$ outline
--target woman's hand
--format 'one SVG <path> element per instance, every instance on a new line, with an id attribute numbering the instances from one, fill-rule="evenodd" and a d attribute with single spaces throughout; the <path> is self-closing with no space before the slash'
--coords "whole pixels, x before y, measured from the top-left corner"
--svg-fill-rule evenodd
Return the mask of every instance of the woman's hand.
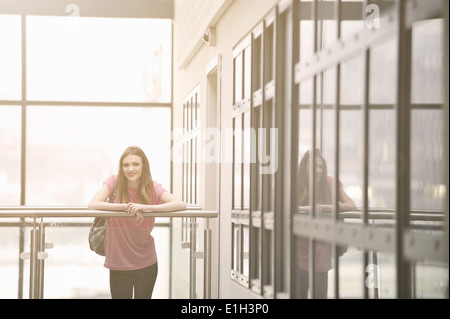
<path id="1" fill-rule="evenodd" d="M 127 209 L 126 209 L 129 215 L 136 216 L 136 221 L 139 222 L 143 222 L 144 218 L 143 214 L 142 214 L 145 209 L 145 205 L 134 203 L 128 203 L 127 205 Z"/>

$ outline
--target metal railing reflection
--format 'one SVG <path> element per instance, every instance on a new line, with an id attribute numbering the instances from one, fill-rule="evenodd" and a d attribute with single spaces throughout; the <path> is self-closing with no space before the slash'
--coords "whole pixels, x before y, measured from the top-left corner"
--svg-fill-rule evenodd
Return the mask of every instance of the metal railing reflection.
<path id="1" fill-rule="evenodd" d="M 338 219 L 333 218 L 333 212 L 323 212 L 313 217 L 310 213 L 299 211 L 293 216 L 293 231 L 295 235 L 308 237 L 320 240 L 329 241 L 344 246 L 355 247 L 360 250 L 384 252 L 396 254 L 397 231 L 395 227 L 397 222 L 397 215 L 395 209 L 383 208 L 376 208 L 370 207 L 367 212 L 367 223 L 364 222 L 364 214 L 361 207 L 354 211 L 339 212 Z M 404 255 L 407 260 L 426 260 L 430 261 L 448 263 L 448 237 L 446 237 L 446 212 L 437 210 L 411 210 L 406 213 L 408 220 L 408 226 L 404 228 L 402 234 Z"/>
<path id="2" fill-rule="evenodd" d="M 96 210 L 89 210 L 83 207 L 45 206 L 11 206 L 11 207 L 0 207 L 0 219 L 5 218 L 31 218 L 30 247 L 30 252 L 21 252 L 20 259 L 30 259 L 30 276 L 29 299 L 43 299 L 44 277 L 44 262 L 48 255 L 44 250 L 51 245 L 45 242 L 45 227 L 44 218 L 96 217 L 132 217 L 125 212 L 102 211 Z M 202 255 L 204 260 L 204 288 L 204 299 L 211 299 L 211 247 L 212 229 L 211 231 L 209 220 L 218 216 L 217 211 L 206 211 L 198 206 L 188 206 L 187 210 L 171 212 L 144 212 L 145 217 L 185 218 L 189 218 L 192 225 L 191 229 L 189 246 L 190 250 L 190 297 L 195 299 L 196 283 L 196 259 L 198 255 L 196 244 L 196 232 L 197 218 L 204 218 L 205 222 L 204 235 L 204 250 Z"/>

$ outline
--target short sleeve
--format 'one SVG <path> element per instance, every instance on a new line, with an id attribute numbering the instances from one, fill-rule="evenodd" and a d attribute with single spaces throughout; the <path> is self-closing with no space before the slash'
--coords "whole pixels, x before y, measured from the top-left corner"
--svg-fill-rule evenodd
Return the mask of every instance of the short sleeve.
<path id="1" fill-rule="evenodd" d="M 333 188 L 333 178 L 331 176 L 327 176 L 328 185 L 330 190 L 334 189 Z M 343 185 L 341 181 L 339 179 L 339 183 L 338 181 L 339 188 L 342 188 Z"/>
<path id="2" fill-rule="evenodd" d="M 114 187 L 115 184 L 117 179 L 117 175 L 114 175 L 114 174 L 110 176 L 104 181 L 104 184 L 108 187 L 110 196 L 113 193 Z"/>
<path id="3" fill-rule="evenodd" d="M 154 182 L 153 194 L 152 199 L 152 203 L 155 204 L 160 204 L 160 200 L 163 193 L 167 191 L 162 185 L 156 182 Z"/>

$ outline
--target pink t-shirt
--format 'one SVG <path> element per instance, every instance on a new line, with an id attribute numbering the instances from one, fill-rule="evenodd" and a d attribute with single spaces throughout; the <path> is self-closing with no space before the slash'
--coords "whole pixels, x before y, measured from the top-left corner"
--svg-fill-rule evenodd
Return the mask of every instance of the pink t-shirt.
<path id="1" fill-rule="evenodd" d="M 332 267 L 331 258 L 332 260 L 332 247 L 330 243 L 316 240 L 314 249 L 315 257 L 315 272 L 325 272 L 329 271 Z M 299 236 L 297 242 L 297 261 L 298 267 L 305 270 L 309 270 L 309 238 L 307 237 Z"/>
<path id="2" fill-rule="evenodd" d="M 142 223 L 138 223 L 134 217 L 110 217 L 108 229 L 105 238 L 105 249 L 106 255 L 104 267 L 114 270 L 131 270 L 144 268 L 157 263 L 157 258 L 154 241 L 151 232 L 155 223 L 155 217 L 146 217 Z M 158 183 L 153 181 L 154 185 L 153 192 L 151 199 L 151 204 L 159 204 L 161 195 L 167 191 Z M 137 189 L 129 188 L 128 193 L 130 202 L 140 203 Z M 111 195 L 117 179 L 117 175 L 111 175 L 104 183 L 109 189 Z M 118 195 L 114 203 L 119 203 Z"/>
<path id="3" fill-rule="evenodd" d="M 325 272 L 329 271 L 332 267 L 332 247 L 330 243 L 318 240 L 316 240 L 314 249 L 315 257 L 315 272 Z M 309 238 L 307 237 L 299 236 L 297 242 L 297 263 L 298 267 L 305 270 L 309 270 Z M 332 189 L 332 185 L 333 181 L 332 177 L 328 176 L 327 178 L 329 189 Z M 322 204 L 331 204 L 331 199 L 330 197 L 327 202 Z M 339 180 L 339 188 L 342 188 L 342 184 Z"/>

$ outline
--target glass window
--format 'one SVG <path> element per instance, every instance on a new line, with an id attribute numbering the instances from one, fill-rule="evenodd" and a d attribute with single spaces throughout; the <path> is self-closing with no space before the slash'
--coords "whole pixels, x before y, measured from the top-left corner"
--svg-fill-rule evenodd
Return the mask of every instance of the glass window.
<path id="1" fill-rule="evenodd" d="M 234 166 L 233 164 L 234 170 L 234 177 L 233 182 L 234 196 L 233 209 L 242 209 L 242 157 L 243 156 L 242 151 L 243 134 L 242 125 L 242 114 L 234 118 Z"/>
<path id="2" fill-rule="evenodd" d="M 274 51 L 275 40 L 274 37 L 275 36 L 274 32 L 274 28 L 273 23 L 265 28 L 264 39 L 264 70 L 263 74 L 264 78 L 264 85 L 272 80 L 273 80 L 273 75 Z"/>
<path id="3" fill-rule="evenodd" d="M 369 254 L 369 263 L 366 269 L 365 283 L 369 293 L 369 298 L 391 299 L 396 297 L 396 270 L 395 255 L 390 253 L 371 251 Z"/>
<path id="4" fill-rule="evenodd" d="M 443 20 L 437 19 L 417 22 L 412 27 L 412 56 L 411 101 L 413 105 L 411 119 L 411 209 L 445 210 L 445 203 L 444 156 L 444 113 L 441 106 L 443 99 L 442 73 L 443 49 Z"/>
<path id="5" fill-rule="evenodd" d="M 355 299 L 363 298 L 363 284 L 365 279 L 361 270 L 364 269 L 363 264 L 363 252 L 353 247 L 348 247 L 347 251 L 339 260 L 340 264 L 339 273 L 339 298 L 348 298 Z"/>
<path id="6" fill-rule="evenodd" d="M 198 193 L 199 182 L 198 184 L 200 174 L 198 166 L 199 138 L 198 133 L 200 113 L 200 102 L 199 95 L 200 97 L 199 87 L 196 87 L 184 101 L 183 110 L 184 114 L 183 131 L 185 135 L 183 145 L 183 200 L 190 204 L 196 204 L 198 201 L 199 191 Z"/>
<path id="7" fill-rule="evenodd" d="M 369 124 L 369 138 L 370 148 L 369 169 L 368 204 L 370 208 L 385 208 L 394 209 L 396 200 L 395 195 L 396 191 L 395 180 L 396 165 L 395 142 L 395 111 L 391 109 L 374 109 L 370 111 Z"/>
<path id="8" fill-rule="evenodd" d="M 21 48 L 21 17 L 16 15 L 0 15 L 0 99 L 7 100 L 21 100 L 21 85 L 22 69 L 21 65 L 22 61 Z"/>
<path id="9" fill-rule="evenodd" d="M 27 18 L 27 95 L 29 100 L 60 101 L 125 102 L 156 102 L 167 103 L 171 101 L 171 21 L 162 19 L 134 19 L 78 17 L 75 22 L 66 17 L 31 16 Z"/>
<path id="10" fill-rule="evenodd" d="M 415 275 L 415 281 L 414 298 L 433 299 L 441 298 L 448 299 L 448 281 L 449 279 L 448 264 L 444 264 L 435 262 L 419 261 L 413 264 L 413 271 Z"/>
<path id="11" fill-rule="evenodd" d="M 346 193 L 353 201 L 357 207 L 362 207 L 363 178 L 364 174 L 363 163 L 363 114 L 361 106 L 364 100 L 364 87 L 363 83 L 364 71 L 363 57 L 359 56 L 341 64 L 340 84 L 340 108 L 340 121 L 339 126 L 340 132 L 339 149 L 339 181 Z M 360 244 L 355 241 L 347 250 L 344 256 L 339 259 L 340 266 L 339 271 L 339 294 L 340 298 L 363 298 L 363 285 L 361 284 L 364 280 L 362 271 L 354 271 L 357 269 L 364 269 L 363 262 L 363 252 L 354 247 Z M 344 221 L 350 223 L 359 222 L 359 220 L 351 217 L 347 218 L 345 212 L 339 213 L 344 219 Z"/>
<path id="12" fill-rule="evenodd" d="M 0 136 L 2 137 L 0 141 L 0 201 L 1 205 L 20 205 L 20 187 L 21 147 L 21 107 L 13 106 L 0 106 Z"/>
<path id="13" fill-rule="evenodd" d="M 395 38 L 376 47 L 371 51 L 370 66 L 370 77 L 369 100 L 370 107 L 369 116 L 369 143 L 370 147 L 369 156 L 369 184 L 368 193 L 369 207 L 374 208 L 395 208 L 395 198 L 396 188 L 395 184 L 396 146 L 396 127 L 394 106 L 396 103 L 396 76 L 397 52 Z"/>
<path id="14" fill-rule="evenodd" d="M 252 69 L 253 75 L 252 83 L 254 86 L 254 91 L 256 91 L 261 88 L 262 67 L 261 63 L 262 53 L 261 45 L 262 47 L 262 38 L 263 37 L 259 36 L 254 39 L 253 45 L 251 49 L 253 53 L 253 71 Z"/>
<path id="15" fill-rule="evenodd" d="M 22 124 L 26 133 L 26 154 L 25 183 L 26 205 L 63 206 L 85 206 L 110 174 L 117 173 L 120 155 L 130 145 L 140 146 L 148 156 L 153 179 L 170 191 L 170 165 L 171 107 L 130 107 L 126 102 L 171 104 L 171 62 L 172 20 L 154 19 L 81 18 L 70 20 L 66 17 L 26 16 L 27 31 L 23 33 L 21 16 L 0 15 L 0 102 L 0 136 L 5 137 L 0 140 L 0 202 L 3 206 L 20 205 L 21 181 L 21 144 Z M 54 258 L 48 258 L 44 296 L 52 298 L 109 297 L 107 278 L 101 272 L 103 262 L 83 245 L 89 229 L 76 227 L 60 228 L 61 219 L 47 219 L 50 224 L 47 228 L 48 242 L 55 242 L 55 249 L 50 251 Z M 19 248 L 28 251 L 29 227 L 3 227 L 0 233 L 3 257 L 0 261 L 0 298 L 17 298 L 18 288 L 23 296 L 28 296 L 29 279 L 26 274 L 30 261 L 23 261 L 24 271 L 19 272 L 18 257 Z M 60 105 L 38 106 L 26 102 L 26 119 L 22 123 L 22 107 L 7 105 L 9 100 L 22 100 L 34 101 L 59 101 Z M 26 34 L 27 77 L 22 80 L 22 35 Z M 168 272 L 163 271 L 161 287 L 156 298 L 167 298 Z M 91 107 L 88 102 L 123 103 L 117 107 Z M 161 262 L 169 266 L 169 247 L 162 246 Z M 169 230 L 156 227 L 154 231 L 168 243 Z M 23 231 L 25 247 L 19 247 L 19 238 Z M 26 97 L 21 96 L 23 85 L 28 89 Z M 80 102 L 79 106 L 67 106 L 67 102 Z M 84 222 L 77 218 L 69 218 L 64 221 Z M 23 278 L 22 287 L 17 287 Z"/>
<path id="16" fill-rule="evenodd" d="M 242 100 L 243 96 L 243 58 L 242 53 L 238 53 L 240 54 L 234 59 L 234 103 L 236 103 Z"/>
<path id="17" fill-rule="evenodd" d="M 243 239 L 242 244 L 242 271 L 241 269 L 242 274 L 246 280 L 241 284 L 247 285 L 248 283 L 249 271 L 249 265 L 250 261 L 249 256 L 250 256 L 249 251 L 249 242 L 250 238 L 249 227 L 248 225 L 243 224 L 241 225 L 242 229 L 242 235 Z"/>
<path id="18" fill-rule="evenodd" d="M 414 104 L 426 103 L 427 104 L 435 104 L 443 102 L 443 87 L 442 83 L 443 75 L 443 43 L 442 39 L 443 29 L 443 23 L 442 19 L 433 19 L 424 21 L 414 22 L 412 29 L 412 55 L 411 74 L 412 78 L 411 85 L 411 102 Z"/>
<path id="19" fill-rule="evenodd" d="M 109 286 L 109 273 L 103 266 L 104 258 L 93 253 L 86 248 L 86 239 L 88 236 L 89 228 L 71 227 L 46 227 L 46 241 L 55 243 L 54 247 L 48 251 L 49 257 L 45 262 L 45 272 L 44 297 L 49 299 L 78 298 L 91 298 L 107 299 L 111 298 Z M 169 260 L 170 256 L 170 233 L 169 228 L 156 226 L 151 233 L 157 240 L 156 246 L 159 266 L 158 277 L 152 297 L 158 299 L 165 299 L 169 297 L 169 273 L 170 265 Z M 15 287 L 18 285 L 13 283 L 8 287 Z M 16 269 L 12 278 L 18 273 Z M 28 291 L 24 296 L 27 296 Z"/>
<path id="20" fill-rule="evenodd" d="M 253 166 L 252 177 L 252 182 L 254 183 L 251 188 L 252 198 L 252 205 L 254 211 L 260 211 L 262 208 L 262 196 L 263 198 L 262 189 L 262 184 L 261 163 L 261 156 L 257 155 L 257 150 L 254 146 L 254 151 L 256 155 L 255 161 L 256 165 Z M 253 109 L 252 120 L 252 127 L 254 130 L 256 136 L 255 139 L 255 144 L 256 146 L 260 137 L 260 133 L 258 129 L 262 120 L 262 107 L 257 107 Z"/>
<path id="21" fill-rule="evenodd" d="M 358 208 L 362 206 L 363 157 L 363 119 L 361 107 L 363 100 L 363 72 L 355 72 L 355 70 L 363 70 L 363 61 L 362 56 L 360 56 L 341 64 L 341 72 L 340 87 L 341 91 L 340 130 L 340 157 L 339 161 L 340 165 L 340 171 L 339 178 L 346 192 L 353 200 Z"/>
<path id="22" fill-rule="evenodd" d="M 312 79 L 308 79 L 307 81 L 303 82 L 299 85 L 299 113 L 298 111 L 299 120 L 299 164 L 301 159 L 306 152 L 312 148 L 312 119 L 311 108 L 313 97 L 312 93 L 313 91 L 313 84 Z"/>
<path id="23" fill-rule="evenodd" d="M 251 147 L 255 147 L 256 137 L 251 127 L 250 111 L 243 114 L 244 119 L 243 122 L 244 127 L 243 136 L 243 198 L 243 209 L 250 209 L 250 166 L 252 162 L 252 156 L 255 156 L 255 152 Z"/>
<path id="24" fill-rule="evenodd" d="M 170 108 L 120 108 L 98 107 L 29 107 L 27 114 L 27 196 L 26 205 L 86 205 L 103 182 L 109 175 L 118 171 L 118 165 L 120 156 L 127 146 L 134 145 L 141 147 L 149 158 L 151 172 L 154 180 L 162 184 L 166 189 L 170 189 Z"/>
<path id="25" fill-rule="evenodd" d="M 317 142 L 318 149 L 321 149 L 326 163 L 327 174 L 331 177 L 336 176 L 335 171 L 335 164 L 336 140 L 335 136 L 336 128 L 336 113 L 334 107 L 336 100 L 336 68 L 331 68 L 322 74 L 318 79 L 322 84 L 319 87 L 321 94 L 319 100 L 317 112 L 318 124 L 316 130 L 316 138 L 320 138 Z M 331 195 L 334 192 L 333 185 L 331 185 Z"/>
<path id="26" fill-rule="evenodd" d="M 241 235 L 241 232 L 240 225 L 235 223 L 232 223 L 232 263 L 233 277 L 235 279 L 239 279 L 240 265 L 241 240 L 240 242 Z"/>
<path id="27" fill-rule="evenodd" d="M 16 299 L 18 295 L 18 274 L 19 270 L 18 263 L 19 241 L 20 232 L 18 228 L 14 227 L 2 227 L 0 230 L 0 239 L 2 254 L 0 261 L 0 299 Z M 5 222 L 9 222 L 5 219 L 0 219 L 0 223 Z"/>
<path id="28" fill-rule="evenodd" d="M 444 144 L 443 135 L 444 127 L 443 110 L 413 110 L 411 120 L 413 129 L 411 135 L 411 209 L 415 210 L 419 209 L 430 210 L 445 210 L 445 197 L 446 191 L 444 169 Z"/>
<path id="29" fill-rule="evenodd" d="M 304 10 L 299 24 L 299 47 L 300 61 L 304 62 L 308 60 L 314 53 L 314 23 L 312 19 L 311 11 Z M 312 4 L 311 0 L 302 0 L 301 3 L 304 4 Z"/>
<path id="30" fill-rule="evenodd" d="M 242 96 L 246 99 L 250 99 L 251 97 L 251 57 L 252 59 L 251 52 L 251 47 L 247 47 L 243 52 L 244 56 L 244 84 L 244 96 Z"/>

